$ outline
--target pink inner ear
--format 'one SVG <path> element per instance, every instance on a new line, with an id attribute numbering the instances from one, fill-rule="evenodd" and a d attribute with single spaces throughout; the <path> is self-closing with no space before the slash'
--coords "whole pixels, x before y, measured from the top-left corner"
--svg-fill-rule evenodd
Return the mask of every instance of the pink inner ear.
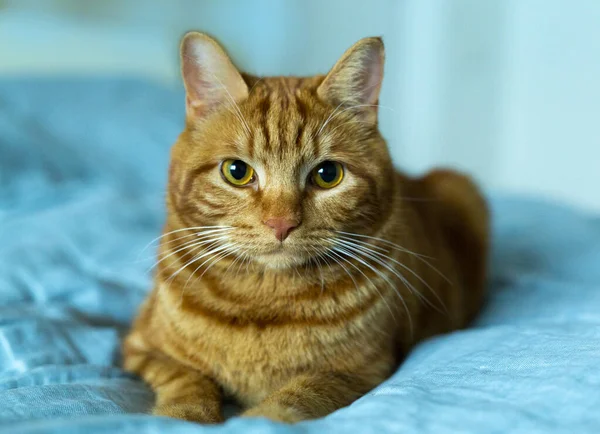
<path id="1" fill-rule="evenodd" d="M 365 75 L 363 87 L 363 96 L 362 98 L 365 104 L 377 104 L 381 87 L 383 74 L 383 62 L 379 53 L 375 50 L 370 50 L 364 62 L 365 69 L 363 73 Z"/>
<path id="2" fill-rule="evenodd" d="M 186 108 L 189 116 L 204 116 L 212 110 L 216 109 L 223 104 L 230 104 L 232 99 L 237 102 L 246 98 L 248 94 L 247 86 L 240 74 L 222 48 L 211 38 L 205 35 L 197 33 L 192 33 L 185 36 L 181 49 L 182 74 L 186 90 Z"/>
<path id="3" fill-rule="evenodd" d="M 368 105 L 376 105 L 378 101 L 383 75 L 384 54 L 382 41 L 378 38 L 366 38 L 358 42 L 344 53 L 342 57 L 328 74 L 318 90 L 319 96 L 333 105 L 345 103 L 362 108 L 362 112 L 369 112 L 369 118 L 376 119 L 376 106 L 369 110 Z"/>
<path id="4" fill-rule="evenodd" d="M 184 47 L 182 63 L 182 73 L 186 91 L 186 102 L 188 107 L 195 110 L 204 105 L 210 105 L 211 103 L 206 92 L 207 88 L 207 84 L 202 75 L 207 73 L 198 63 L 196 59 L 186 53 L 190 52 Z"/>

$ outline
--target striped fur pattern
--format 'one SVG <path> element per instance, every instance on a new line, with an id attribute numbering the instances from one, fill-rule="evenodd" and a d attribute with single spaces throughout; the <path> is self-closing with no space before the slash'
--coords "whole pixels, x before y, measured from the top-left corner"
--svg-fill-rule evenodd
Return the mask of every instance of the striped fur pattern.
<path id="1" fill-rule="evenodd" d="M 124 367 L 144 378 L 157 393 L 153 413 L 205 423 L 222 422 L 222 398 L 233 397 L 246 409 L 242 415 L 291 422 L 321 417 L 351 403 L 387 378 L 414 344 L 427 337 L 465 327 L 479 311 L 483 297 L 488 245 L 488 217 L 485 203 L 474 184 L 466 177 L 453 171 L 438 170 L 416 180 L 395 171 L 385 142 L 377 129 L 377 100 L 383 72 L 383 46 L 380 38 L 365 38 L 348 50 L 327 76 L 258 78 L 240 74 L 213 38 L 192 32 L 182 42 L 182 65 L 187 94 L 187 125 L 172 149 L 167 202 L 167 219 L 160 242 L 154 286 L 124 344 Z M 311 170 L 323 160 L 343 163 L 345 179 L 331 190 L 320 189 L 309 182 Z M 231 158 L 242 160 L 254 168 L 257 182 L 241 188 L 228 184 L 220 174 L 220 163 Z M 272 216 L 283 216 L 298 223 L 287 239 L 280 242 L 263 222 Z"/>

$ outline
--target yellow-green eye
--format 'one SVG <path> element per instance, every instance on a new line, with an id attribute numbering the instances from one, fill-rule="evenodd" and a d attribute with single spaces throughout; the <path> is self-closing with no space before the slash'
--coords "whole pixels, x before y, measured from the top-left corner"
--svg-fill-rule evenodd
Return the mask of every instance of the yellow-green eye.
<path id="1" fill-rule="evenodd" d="M 344 176 L 343 168 L 341 164 L 333 161 L 325 161 L 317 166 L 312 172 L 312 179 L 315 185 L 325 189 L 330 189 L 340 184 Z"/>
<path id="2" fill-rule="evenodd" d="M 221 166 L 221 171 L 224 178 L 230 183 L 236 186 L 243 186 L 248 184 L 254 180 L 254 169 L 243 161 L 230 159 L 223 162 Z"/>

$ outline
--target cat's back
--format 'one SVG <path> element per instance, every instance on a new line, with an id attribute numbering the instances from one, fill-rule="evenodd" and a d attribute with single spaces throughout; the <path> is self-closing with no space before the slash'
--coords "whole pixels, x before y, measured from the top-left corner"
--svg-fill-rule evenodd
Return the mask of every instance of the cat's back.
<path id="1" fill-rule="evenodd" d="M 421 177 L 411 178 L 401 173 L 397 173 L 396 182 L 402 186 L 401 191 L 400 206 L 411 229 L 415 234 L 415 247 L 422 249 L 422 253 L 431 257 L 431 266 L 426 266 L 423 272 L 436 282 L 439 297 L 447 301 L 446 313 L 450 320 L 450 329 L 465 327 L 472 321 L 479 311 L 484 301 L 488 263 L 490 220 L 488 207 L 485 198 L 478 187 L 471 178 L 457 171 L 445 169 L 436 169 Z"/>

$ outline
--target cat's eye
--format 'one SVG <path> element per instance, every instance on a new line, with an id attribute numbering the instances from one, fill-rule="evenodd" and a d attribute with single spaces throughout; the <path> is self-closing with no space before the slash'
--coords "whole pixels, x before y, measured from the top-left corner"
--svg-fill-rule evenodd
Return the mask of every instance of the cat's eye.
<path id="1" fill-rule="evenodd" d="M 340 184 L 344 176 L 343 166 L 339 163 L 331 161 L 325 161 L 313 169 L 311 174 L 311 178 L 314 184 L 324 189 L 330 189 Z"/>
<path id="2" fill-rule="evenodd" d="M 235 186 L 244 186 L 249 184 L 254 181 L 255 178 L 254 169 L 243 161 L 239 160 L 228 159 L 223 162 L 221 166 L 221 172 L 226 181 Z"/>

